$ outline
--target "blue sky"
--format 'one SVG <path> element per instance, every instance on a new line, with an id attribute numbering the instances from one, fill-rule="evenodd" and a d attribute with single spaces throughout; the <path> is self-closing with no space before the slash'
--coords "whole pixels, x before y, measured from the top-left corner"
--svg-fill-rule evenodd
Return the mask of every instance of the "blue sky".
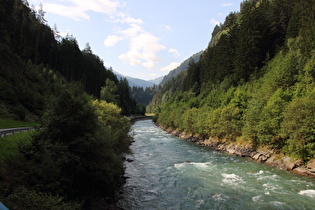
<path id="1" fill-rule="evenodd" d="M 77 40 L 81 49 L 85 47 L 86 43 L 89 43 L 93 52 L 99 56 L 103 60 L 106 67 L 111 67 L 116 71 L 124 75 L 147 80 L 153 79 L 165 75 L 171 70 L 177 67 L 180 63 L 194 54 L 206 48 L 211 38 L 211 34 L 215 25 L 224 22 L 225 18 L 230 12 L 239 11 L 242 0 L 123 0 L 28 0 L 29 4 L 37 8 L 42 3 L 47 22 L 52 28 L 56 25 L 61 35 L 72 34 Z"/>

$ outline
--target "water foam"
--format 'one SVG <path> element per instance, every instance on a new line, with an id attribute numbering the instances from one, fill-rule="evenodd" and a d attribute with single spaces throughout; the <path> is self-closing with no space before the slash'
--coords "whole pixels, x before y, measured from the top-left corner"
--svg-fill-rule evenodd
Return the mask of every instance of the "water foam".
<path id="1" fill-rule="evenodd" d="M 263 172 L 265 171 L 261 170 L 260 171 L 254 174 L 255 175 L 261 175 L 265 173 Z"/>
<path id="2" fill-rule="evenodd" d="M 276 201 L 272 201 L 268 203 L 271 203 L 269 204 L 276 206 L 276 207 L 280 207 L 286 204 L 284 202 Z"/>
<path id="3" fill-rule="evenodd" d="M 221 174 L 223 177 L 223 183 L 228 184 L 238 185 L 239 184 L 245 183 L 245 181 L 239 176 L 235 174 L 226 174 L 225 173 Z"/>
<path id="4" fill-rule="evenodd" d="M 257 178 L 257 180 L 272 180 L 276 181 L 279 176 L 275 174 L 272 175 L 260 177 Z"/>
<path id="5" fill-rule="evenodd" d="M 264 201 L 262 197 L 262 195 L 260 195 L 252 197 L 252 200 L 257 203 L 262 203 Z"/>
<path id="6" fill-rule="evenodd" d="M 215 194 L 211 197 L 216 201 L 226 201 L 229 197 L 223 194 L 219 193 Z"/>
<path id="7" fill-rule="evenodd" d="M 297 194 L 304 195 L 310 197 L 315 198 L 315 190 L 302 190 Z"/>
<path id="8" fill-rule="evenodd" d="M 184 161 L 186 162 L 174 164 L 175 168 L 181 168 L 187 165 L 193 165 L 201 168 L 205 168 L 210 167 L 208 166 L 212 164 L 211 162 L 207 162 L 203 163 L 194 162 Z"/>
<path id="9" fill-rule="evenodd" d="M 265 187 L 265 193 L 266 195 L 270 195 L 270 191 L 275 192 L 276 192 L 276 191 L 278 188 L 279 187 L 270 183 L 265 183 L 267 184 L 263 184 L 263 187 Z"/>

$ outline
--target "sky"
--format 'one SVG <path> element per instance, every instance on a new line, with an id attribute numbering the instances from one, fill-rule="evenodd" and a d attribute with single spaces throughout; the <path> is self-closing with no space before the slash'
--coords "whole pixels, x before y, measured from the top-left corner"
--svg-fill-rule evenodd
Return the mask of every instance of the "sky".
<path id="1" fill-rule="evenodd" d="M 244 0 L 28 0 L 30 6 L 34 6 L 37 10 L 42 3 L 47 23 L 52 29 L 56 26 L 61 36 L 72 35 L 78 42 L 80 49 L 83 50 L 88 42 L 94 54 L 98 55 L 104 62 L 104 64 L 107 68 L 112 67 L 113 70 L 127 76 L 147 80 L 154 79 L 167 74 L 185 60 L 194 54 L 206 49 L 211 38 L 211 34 L 216 24 L 223 23 L 227 15 L 231 12 L 237 12 L 240 8 L 240 3 Z"/>

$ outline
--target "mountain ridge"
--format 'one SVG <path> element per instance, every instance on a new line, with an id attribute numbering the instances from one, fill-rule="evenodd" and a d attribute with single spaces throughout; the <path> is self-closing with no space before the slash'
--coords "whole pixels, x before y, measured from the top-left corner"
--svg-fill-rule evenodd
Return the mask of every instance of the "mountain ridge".
<path id="1" fill-rule="evenodd" d="M 141 87 L 145 88 L 148 87 L 152 87 L 157 84 L 153 82 L 149 80 L 149 81 L 141 79 L 128 76 L 127 76 L 115 71 L 113 71 L 113 72 L 119 80 L 125 78 L 126 78 L 128 82 L 130 87 Z"/>
<path id="2" fill-rule="evenodd" d="M 189 66 L 190 61 L 193 60 L 195 63 L 199 61 L 200 57 L 203 52 L 204 51 L 200 51 L 200 52 L 194 54 L 187 59 L 182 62 L 179 66 L 172 70 L 165 76 L 163 78 L 160 84 L 162 87 L 166 82 L 170 80 L 180 73 L 187 70 Z"/>

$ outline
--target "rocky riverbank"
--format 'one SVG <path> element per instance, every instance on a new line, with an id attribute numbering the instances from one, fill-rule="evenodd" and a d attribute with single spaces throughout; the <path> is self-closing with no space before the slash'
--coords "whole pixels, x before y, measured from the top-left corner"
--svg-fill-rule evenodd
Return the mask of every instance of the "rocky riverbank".
<path id="1" fill-rule="evenodd" d="M 271 150 L 265 149 L 255 149 L 250 145 L 243 143 L 235 142 L 237 143 L 224 142 L 226 141 L 213 138 L 205 139 L 201 137 L 183 132 L 160 126 L 159 127 L 168 132 L 182 139 L 204 146 L 212 148 L 216 150 L 225 152 L 229 154 L 243 157 L 247 157 L 260 162 L 265 163 L 272 166 L 281 168 L 292 172 L 300 175 L 314 177 L 315 179 L 315 159 L 311 160 L 306 165 L 303 160 L 292 161 L 291 158 L 285 156 L 281 154 L 278 154 Z"/>

